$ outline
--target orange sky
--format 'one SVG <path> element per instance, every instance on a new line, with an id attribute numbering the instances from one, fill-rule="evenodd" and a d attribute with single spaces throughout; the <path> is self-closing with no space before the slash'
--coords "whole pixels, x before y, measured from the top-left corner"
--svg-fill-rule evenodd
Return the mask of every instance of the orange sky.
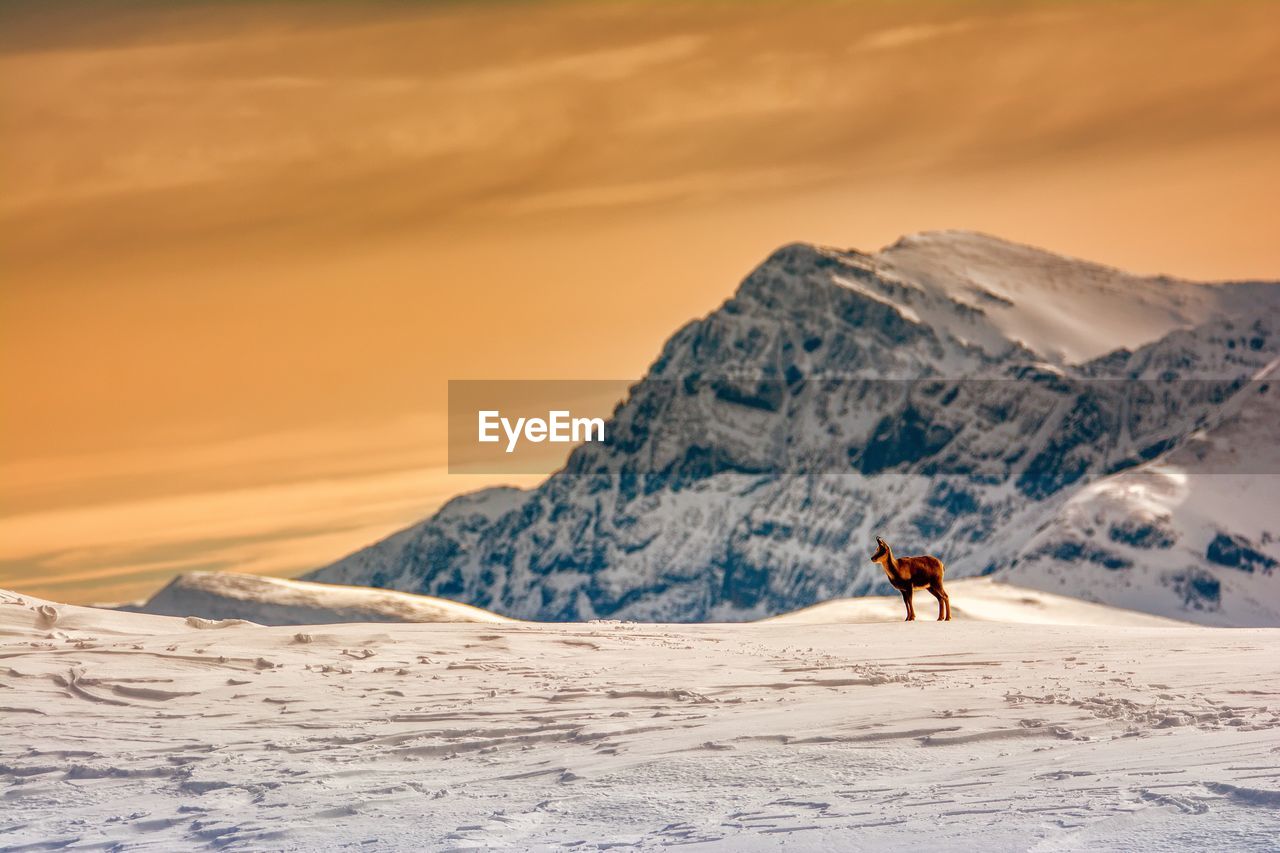
<path id="1" fill-rule="evenodd" d="M 0 4 L 0 394 L 0 585 L 74 602 L 145 594 L 174 572 L 197 566 L 290 574 L 323 563 L 427 513 L 447 496 L 495 479 L 444 474 L 444 403 L 447 378 L 622 378 L 639 376 L 673 329 L 716 306 L 772 247 L 797 239 L 874 249 L 903 233 L 941 227 L 973 228 L 1133 269 L 1203 278 L 1280 277 L 1276 208 L 1280 164 L 1280 4 L 1264 2 L 826 2 L 356 3 Z"/>

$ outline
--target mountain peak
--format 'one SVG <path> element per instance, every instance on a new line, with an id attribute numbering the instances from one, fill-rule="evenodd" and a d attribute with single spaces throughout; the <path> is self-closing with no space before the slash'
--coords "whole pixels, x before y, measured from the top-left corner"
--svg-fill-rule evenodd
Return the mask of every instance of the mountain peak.
<path id="1" fill-rule="evenodd" d="M 728 308 L 730 312 L 755 306 L 767 312 L 804 310 L 804 305 L 841 299 L 833 290 L 889 306 L 907 322 L 929 327 L 938 338 L 950 338 L 963 348 L 976 347 L 990 357 L 1002 357 L 1013 349 L 1029 351 L 1047 363 L 1057 365 L 1080 364 L 1122 347 L 1133 350 L 1179 329 L 1192 327 L 1226 312 L 1238 313 L 1247 296 L 1239 286 L 1200 284 L 1163 277 L 1142 277 L 1105 265 L 1073 258 L 980 232 L 955 229 L 908 234 L 874 254 L 798 241 L 780 246 L 743 280 Z"/>
<path id="2" fill-rule="evenodd" d="M 934 229 L 903 234 L 891 245 L 884 247 L 881 251 L 910 248 L 916 246 L 936 244 L 988 243 L 1010 246 L 1021 245 L 1016 242 L 978 231 L 966 229 Z"/>
<path id="3" fill-rule="evenodd" d="M 1066 255 L 1043 248 L 978 231 L 961 229 L 940 229 L 906 234 L 874 255 L 882 260 L 914 255 L 929 257 L 936 262 L 948 256 L 952 265 L 959 259 L 988 266 L 996 264 L 1037 267 L 1041 266 L 1085 268 L 1110 275 L 1131 278 L 1138 277 L 1119 269 L 1103 264 Z"/>
<path id="4" fill-rule="evenodd" d="M 948 230 L 908 235 L 870 257 L 872 269 L 880 276 L 911 283 L 919 293 L 912 307 L 926 322 L 973 341 L 991 353 L 1010 343 L 1020 344 L 1054 365 L 1079 364 L 1121 347 L 1132 349 L 1159 339 L 1173 331 L 1203 323 L 1235 306 L 1238 297 L 1230 286 L 1189 282 L 1165 277 L 1145 277 L 974 231 Z M 954 306 L 973 309 L 969 317 L 958 323 Z"/>

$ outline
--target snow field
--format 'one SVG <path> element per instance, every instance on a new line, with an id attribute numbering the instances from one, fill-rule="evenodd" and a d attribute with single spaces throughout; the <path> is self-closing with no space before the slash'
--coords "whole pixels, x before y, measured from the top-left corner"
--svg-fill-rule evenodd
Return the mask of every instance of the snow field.
<path id="1" fill-rule="evenodd" d="M 274 627 L 67 607 L 4 593 L 0 605 L 0 849 L 436 850 L 441 849 L 664 849 L 679 842 L 696 850 L 931 848 L 989 850 L 1131 849 L 1273 850 L 1280 828 L 1280 630 L 1058 625 L 978 622 L 849 624 L 779 622 L 731 625 L 561 624 L 358 624 Z"/>

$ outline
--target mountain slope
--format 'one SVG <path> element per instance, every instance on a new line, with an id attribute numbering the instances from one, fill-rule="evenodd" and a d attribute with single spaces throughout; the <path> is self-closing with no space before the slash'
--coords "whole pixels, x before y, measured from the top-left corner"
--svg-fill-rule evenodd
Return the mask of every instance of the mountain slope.
<path id="1" fill-rule="evenodd" d="M 348 587 L 235 573 L 191 572 L 178 576 L 143 604 L 118 608 L 127 611 L 166 616 L 193 616 L 210 620 L 241 619 L 264 625 L 296 625 L 353 622 L 510 622 L 507 618 L 473 607 L 444 599 L 368 588 Z"/>
<path id="2" fill-rule="evenodd" d="M 952 578 L 1007 568 L 1038 527 L 1084 484 L 1164 454 L 1219 419 L 1227 400 L 1280 353 L 1280 287 L 1260 284 L 1200 285 L 1163 278 L 1146 279 L 973 233 L 945 232 L 908 238 L 874 255 L 793 243 L 770 255 L 719 309 L 677 331 L 610 420 L 606 442 L 577 448 L 562 471 L 528 493 L 484 492 L 469 497 L 465 514 L 455 508 L 308 576 L 322 582 L 376 585 L 454 598 L 521 618 L 566 620 L 607 616 L 660 621 L 756 619 L 840 596 L 867 594 L 885 586 L 864 552 L 877 533 L 905 552 L 925 550 L 944 555 Z M 1105 340 L 1121 348 L 1100 355 Z"/>
<path id="3" fill-rule="evenodd" d="M 1039 529 L 1001 577 L 1038 589 L 1068 592 L 1088 599 L 1216 625 L 1263 626 L 1280 624 L 1280 368 L 1273 366 L 1229 403 L 1225 419 L 1215 428 L 1194 434 L 1180 447 L 1154 461 L 1098 481 L 1083 488 Z"/>

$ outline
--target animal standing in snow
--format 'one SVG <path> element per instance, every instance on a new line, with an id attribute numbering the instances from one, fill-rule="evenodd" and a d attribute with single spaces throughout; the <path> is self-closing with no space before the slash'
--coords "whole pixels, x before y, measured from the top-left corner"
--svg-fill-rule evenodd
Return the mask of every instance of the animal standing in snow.
<path id="1" fill-rule="evenodd" d="M 938 599 L 939 605 L 938 621 L 951 621 L 949 598 L 943 586 L 944 564 L 938 558 L 927 555 L 895 558 L 889 545 L 881 538 L 877 537 L 878 548 L 871 558 L 873 562 L 881 564 L 891 585 L 902 593 L 907 612 L 906 621 L 916 620 L 912 600 L 914 588 L 926 588 Z"/>

